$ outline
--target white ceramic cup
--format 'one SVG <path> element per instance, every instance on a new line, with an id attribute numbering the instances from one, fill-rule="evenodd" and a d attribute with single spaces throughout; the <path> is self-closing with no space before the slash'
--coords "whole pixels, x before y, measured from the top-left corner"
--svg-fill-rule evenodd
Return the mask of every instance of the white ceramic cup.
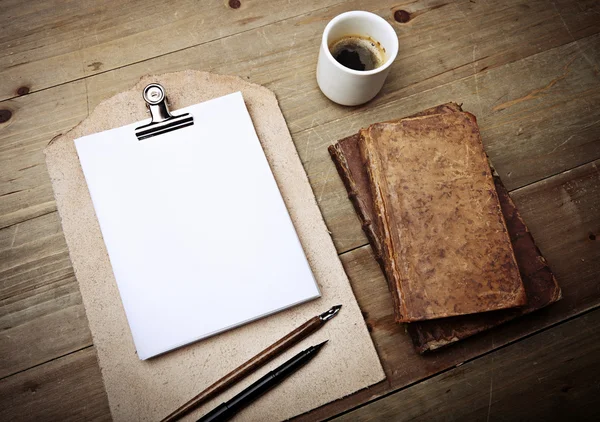
<path id="1" fill-rule="evenodd" d="M 380 91 L 398 52 L 398 38 L 393 28 L 386 20 L 375 14 L 364 11 L 350 11 L 337 16 L 328 23 L 323 34 L 317 65 L 317 82 L 323 94 L 333 101 L 341 105 L 352 106 L 362 104 L 372 99 Z M 329 50 L 330 45 L 344 37 L 351 35 L 367 36 L 380 43 L 385 53 L 385 61 L 380 67 L 366 71 L 359 71 L 348 68 L 337 62 Z"/>

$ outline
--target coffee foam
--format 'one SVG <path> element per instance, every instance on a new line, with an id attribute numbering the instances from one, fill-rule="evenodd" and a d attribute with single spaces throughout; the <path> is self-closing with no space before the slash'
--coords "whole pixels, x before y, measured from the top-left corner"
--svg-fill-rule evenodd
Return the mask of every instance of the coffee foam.
<path id="1" fill-rule="evenodd" d="M 356 35 L 349 35 L 335 41 L 328 46 L 331 53 L 335 58 L 338 53 L 344 50 L 350 50 L 359 52 L 359 54 L 363 63 L 367 60 L 372 61 L 374 69 L 383 65 L 386 60 L 385 50 L 378 41 L 371 39 L 373 38 Z M 365 50 L 370 53 L 368 58 L 363 55 L 361 50 Z"/>

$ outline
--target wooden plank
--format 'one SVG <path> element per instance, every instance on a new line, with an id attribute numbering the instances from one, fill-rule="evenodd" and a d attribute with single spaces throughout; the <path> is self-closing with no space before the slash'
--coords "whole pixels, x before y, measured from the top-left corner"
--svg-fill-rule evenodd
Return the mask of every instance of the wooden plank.
<path id="1" fill-rule="evenodd" d="M 11 421 L 66 421 L 75 420 L 98 421 L 111 421 L 108 402 L 97 363 L 95 349 L 91 347 L 21 373 L 17 376 L 11 377 L 0 381 L 0 420 Z"/>
<path id="2" fill-rule="evenodd" d="M 596 358 L 600 353 L 600 309 L 557 326 L 512 345 L 377 401 L 334 419 L 337 422 L 361 422 L 385 420 L 401 421 L 474 420 L 480 421 L 509 420 L 596 420 L 600 415 L 600 408 L 597 404 L 600 369 Z"/>
<path id="3" fill-rule="evenodd" d="M 294 138 L 320 206 L 337 248 L 341 252 L 355 248 L 366 243 L 361 227 L 326 149 L 329 144 L 375 122 L 408 115 L 443 102 L 455 101 L 463 104 L 463 108 L 477 115 L 485 148 L 508 189 L 512 190 L 600 157 L 600 73 L 597 68 L 600 63 L 600 35 L 595 35 L 575 43 L 570 44 L 424 92 L 373 109 L 367 108 L 360 113 L 294 134 Z"/>
<path id="4" fill-rule="evenodd" d="M 590 306 L 597 303 L 597 296 L 600 292 L 597 287 L 597 282 L 600 278 L 600 207 L 600 160 L 568 171 L 538 183 L 514 191 L 512 195 L 539 247 L 555 272 L 565 295 L 560 307 L 564 309 L 572 296 L 573 302 L 569 305 L 573 309 Z"/>
<path id="5" fill-rule="evenodd" d="M 77 284 L 72 269 L 57 213 L 55 212 L 10 227 L 0 231 L 0 253 L 0 278 L 2 282 L 0 289 L 0 353 L 0 379 L 33 366 L 82 348 L 91 344 L 91 337 Z"/>
<path id="6" fill-rule="evenodd" d="M 584 38 L 595 33 L 599 24 L 598 18 L 599 6 L 598 2 L 594 0 L 590 0 L 574 2 L 570 0 L 560 0 L 552 2 L 552 8 L 559 14 L 564 25 L 572 35 L 574 39 Z"/>
<path id="7" fill-rule="evenodd" d="M 241 0 L 238 8 L 232 8 L 227 0 L 215 0 L 198 2 L 189 0 L 161 1 L 132 1 L 125 3 L 115 0 L 101 2 L 41 0 L 24 6 L 19 0 L 3 2 L 0 14 L 3 30 L 0 38 L 0 79 L 4 82 L 0 88 L 0 99 L 6 99 L 65 83 L 84 77 L 131 64 L 245 31 L 335 4 L 340 0 L 292 2 L 281 0 Z"/>
<path id="8" fill-rule="evenodd" d="M 410 338 L 403 326 L 395 323 L 392 302 L 385 280 L 367 245 L 342 255 L 342 261 L 349 277 L 387 375 L 387 382 L 333 403 L 306 415 L 306 420 L 331 417 L 354 406 L 391 391 L 401 388 L 514 341 L 524 336 L 596 307 L 600 306 L 600 293 L 596 282 L 600 277 L 600 249 L 596 240 L 590 240 L 590 234 L 596 235 L 600 230 L 599 212 L 600 204 L 600 160 L 518 190 L 513 193 L 513 197 L 539 246 L 555 274 L 563 293 L 563 299 L 551 306 L 485 333 L 460 342 L 453 346 L 425 356 L 420 356 L 414 352 Z"/>
<path id="9" fill-rule="evenodd" d="M 0 125 L 0 161 L 2 165 L 0 173 L 0 228 L 7 227 L 30 218 L 51 212 L 56 209 L 52 191 L 44 160 L 43 149 L 53 137 L 73 127 L 87 115 L 87 103 L 85 93 L 85 81 L 78 81 L 46 92 L 27 96 L 2 103 L 2 108 L 11 112 L 12 116 L 8 121 Z"/>
<path id="10" fill-rule="evenodd" d="M 462 3 L 429 10 L 421 14 L 409 25 L 400 29 L 404 57 L 395 66 L 403 67 L 392 72 L 381 96 L 366 108 L 347 108 L 338 106 L 325 99 L 316 86 L 314 67 L 319 36 L 324 21 L 350 7 L 359 7 L 360 2 L 345 4 L 288 20 L 116 70 L 83 80 L 3 102 L 1 108 L 12 112 L 12 118 L 0 126 L 0 160 L 5 166 L 0 177 L 0 195 L 10 195 L 0 206 L 0 228 L 53 210 L 54 206 L 43 164 L 41 150 L 48 140 L 71 127 L 86 116 L 99 101 L 133 84 L 141 75 L 151 72 L 162 72 L 189 67 L 243 75 L 256 82 L 265 84 L 277 93 L 299 151 L 309 153 L 319 146 L 319 157 L 304 157 L 306 162 L 314 162 L 316 158 L 328 161 L 326 150 L 319 141 L 332 142 L 365 124 L 391 116 L 398 117 L 398 109 L 414 109 L 419 100 L 403 96 L 465 76 L 479 70 L 467 83 L 458 82 L 445 89 L 445 95 L 453 100 L 463 101 L 481 116 L 480 101 L 494 101 L 509 93 L 502 90 L 509 86 L 516 86 L 510 94 L 524 96 L 540 88 L 532 78 L 526 83 L 514 83 L 515 68 L 501 66 L 502 84 L 493 84 L 499 73 L 492 73 L 490 67 L 569 41 L 569 33 L 553 30 L 560 20 L 556 12 L 525 15 L 540 17 L 541 21 L 519 21 L 520 26 L 506 35 L 511 42 L 497 48 L 493 63 L 472 48 L 477 63 L 428 63 L 423 54 L 466 58 L 455 53 L 455 47 L 448 47 L 446 38 L 433 40 L 432 48 L 425 49 L 423 45 L 424 34 L 442 22 L 452 21 L 445 35 L 474 47 L 474 40 L 490 45 L 507 24 L 522 15 L 522 4 L 516 0 L 500 11 L 491 6 L 487 9 L 466 12 L 458 7 L 472 7 Z M 555 61 L 556 50 L 563 54 L 575 51 L 585 52 L 589 61 L 597 57 L 597 36 L 533 57 L 543 69 L 546 60 Z M 461 28 L 468 24 L 469 13 L 483 19 L 473 38 L 464 39 Z M 432 93 L 420 100 L 431 105 L 441 102 Z M 318 177 L 313 183 L 314 190 L 325 196 L 331 190 L 318 186 Z M 389 4 L 383 1 L 378 12 L 389 17 Z M 344 238 L 364 240 L 356 230 Z M 590 84 L 590 77 L 572 78 L 569 73 L 568 78 Z M 536 40 L 531 43 L 517 43 L 520 36 Z M 566 164 L 579 165 L 577 154 Z M 547 175 L 548 168 L 542 166 L 539 174 Z M 594 100 L 582 98 L 590 108 Z M 526 66 L 522 65 L 515 70 L 526 71 Z M 584 141 L 575 136 L 575 145 Z M 314 143 L 308 136 L 320 137 Z M 419 3 L 409 7 L 426 7 Z M 562 73 L 554 73 L 548 76 L 558 77 Z M 329 177 L 333 167 L 328 163 Z M 344 251 L 346 245 L 337 245 Z M 531 60 L 518 63 L 530 64 Z M 333 121 L 332 126 L 323 123 Z M 347 216 L 339 219 L 346 222 Z"/>
<path id="11" fill-rule="evenodd" d="M 423 357 L 414 352 L 409 338 L 400 325 L 394 324 L 392 304 L 385 281 L 367 246 L 342 255 L 342 259 L 388 377 L 387 381 L 316 410 L 303 416 L 306 421 L 329 417 L 354 407 L 358 404 L 382 395 L 439 372 L 569 317 L 590 309 L 600 304 L 600 295 L 593 281 L 598 279 L 598 266 L 594 265 L 600 258 L 600 251 L 589 235 L 600 232 L 596 211 L 600 206 L 600 190 L 598 161 L 520 189 L 513 194 L 524 216 L 556 274 L 564 293 L 563 300 L 548 308 L 483 335 L 465 341 L 438 353 Z M 47 403 L 39 406 L 55 406 L 56 400 L 49 398 Z M 34 317 L 31 322 L 43 324 L 39 318 Z M 31 232 L 43 237 L 43 233 L 32 229 Z M 8 378 L 20 378 L 27 371 Z M 89 344 L 89 341 L 80 343 L 82 348 Z M 23 345 L 31 342 L 30 337 Z M 49 224 L 39 224 L 43 227 Z"/>

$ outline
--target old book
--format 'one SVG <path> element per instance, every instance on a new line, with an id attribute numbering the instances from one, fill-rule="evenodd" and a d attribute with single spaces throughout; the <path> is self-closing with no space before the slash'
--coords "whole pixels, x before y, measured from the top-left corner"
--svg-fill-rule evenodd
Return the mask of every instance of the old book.
<path id="1" fill-rule="evenodd" d="M 559 300 L 562 296 L 560 288 L 552 272 L 533 239 L 519 212 L 499 177 L 495 176 L 494 180 L 500 203 L 505 220 L 528 299 L 527 305 L 521 308 L 446 318 L 442 319 L 416 322 L 407 326 L 416 350 L 420 353 L 431 351 L 450 344 L 544 307 Z"/>
<path id="2" fill-rule="evenodd" d="M 412 322 L 516 307 L 526 304 L 526 296 L 500 207 L 487 158 L 484 151 L 475 117 L 469 113 L 455 112 L 403 119 L 396 123 L 379 123 L 361 131 L 358 144 L 369 178 L 377 229 L 380 235 L 384 266 L 396 303 L 396 319 L 400 322 Z"/>
<path id="3" fill-rule="evenodd" d="M 382 258 L 380 236 L 373 212 L 373 201 L 370 194 L 369 179 L 361 159 L 358 144 L 359 135 L 358 133 L 341 140 L 328 148 L 330 154 L 338 171 L 360 220 L 363 229 L 371 245 L 375 257 L 385 274 L 385 263 Z M 459 111 L 463 111 L 457 103 L 447 103 L 425 110 L 408 117 L 414 117 Z M 396 295 L 392 294 L 396 307 L 399 306 L 396 300 Z M 394 286 L 388 285 L 392 292 Z"/>
<path id="4" fill-rule="evenodd" d="M 517 310 L 512 309 L 419 322 L 408 324 L 408 330 L 411 336 L 416 350 L 421 353 L 453 343 L 501 324 L 522 315 L 544 307 L 560 299 L 561 292 L 556 280 L 523 221 L 517 209 L 499 177 L 493 177 L 501 207 L 507 226 L 528 299 L 527 305 Z M 383 269 L 383 264 L 379 250 L 379 239 L 372 227 L 373 213 L 368 176 L 362 164 L 358 144 L 358 133 L 345 138 L 330 146 L 329 151 L 368 238 L 376 258 Z M 445 112 L 460 111 L 459 106 L 451 103 L 425 110 L 425 114 L 434 110 Z"/>

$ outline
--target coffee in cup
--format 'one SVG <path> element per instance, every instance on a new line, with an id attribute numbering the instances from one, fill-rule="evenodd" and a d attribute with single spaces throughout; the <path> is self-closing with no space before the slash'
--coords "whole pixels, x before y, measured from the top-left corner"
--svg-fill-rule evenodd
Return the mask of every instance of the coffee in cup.
<path id="1" fill-rule="evenodd" d="M 326 25 L 321 41 L 316 74 L 318 86 L 329 99 L 341 105 L 352 106 L 360 105 L 374 98 L 381 89 L 398 52 L 398 37 L 390 23 L 378 15 L 364 11 L 349 11 L 335 17 Z"/>
<path id="2" fill-rule="evenodd" d="M 367 36 L 353 35 L 349 35 L 335 41 L 329 45 L 329 49 L 332 55 L 338 63 L 348 68 L 359 71 L 367 71 L 375 69 L 381 66 L 385 63 L 385 50 L 379 42 Z"/>

